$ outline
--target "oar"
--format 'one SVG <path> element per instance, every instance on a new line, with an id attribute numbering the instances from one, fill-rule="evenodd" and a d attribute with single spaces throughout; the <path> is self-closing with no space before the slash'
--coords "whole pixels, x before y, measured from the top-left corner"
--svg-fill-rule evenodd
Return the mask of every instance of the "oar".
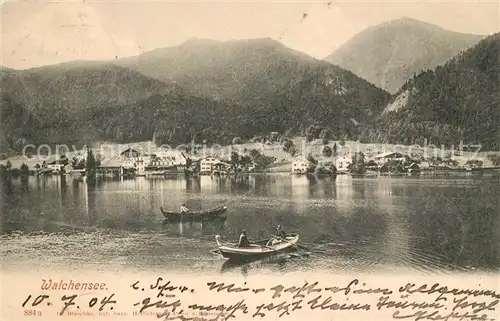
<path id="1" fill-rule="evenodd" d="M 296 247 L 303 249 L 307 251 L 312 251 L 310 249 L 300 244 L 295 244 Z"/>

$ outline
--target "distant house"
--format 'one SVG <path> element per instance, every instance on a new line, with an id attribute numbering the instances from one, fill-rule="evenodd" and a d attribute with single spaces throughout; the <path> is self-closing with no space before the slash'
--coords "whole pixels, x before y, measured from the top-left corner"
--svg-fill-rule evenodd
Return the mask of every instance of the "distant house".
<path id="1" fill-rule="evenodd" d="M 270 132 L 269 137 L 268 135 L 269 139 L 269 143 L 270 141 L 271 143 L 277 141 L 279 137 L 279 133 L 277 132 Z"/>
<path id="2" fill-rule="evenodd" d="M 308 169 L 311 164 L 311 162 L 306 158 L 302 156 L 299 156 L 292 161 L 292 173 L 301 174 L 307 173 Z"/>
<path id="3" fill-rule="evenodd" d="M 127 169 L 133 168 L 138 175 L 141 175 L 145 173 L 146 169 L 151 163 L 155 155 L 148 154 L 144 154 L 137 150 L 132 148 L 128 148 L 123 151 L 120 154 L 121 159 L 123 167 Z"/>
<path id="4" fill-rule="evenodd" d="M 131 148 L 128 148 L 126 149 L 120 153 L 120 156 L 126 158 L 136 158 L 140 156 L 141 154 L 140 152 L 135 149 Z"/>
<path id="5" fill-rule="evenodd" d="M 338 174 L 339 173 L 345 173 L 349 172 L 350 169 L 350 165 L 352 165 L 352 157 L 348 156 L 340 156 L 342 157 L 337 157 L 335 166 L 336 166 Z"/>
<path id="6" fill-rule="evenodd" d="M 121 160 L 117 159 L 107 159 L 103 161 L 102 161 L 101 165 L 97 167 L 97 174 L 113 177 L 114 176 L 120 176 L 123 170 L 123 164 Z"/>
<path id="7" fill-rule="evenodd" d="M 134 168 L 126 168 L 123 163 L 124 162 L 120 159 L 113 158 L 111 159 L 107 159 L 102 161 L 101 165 L 97 168 L 97 173 L 101 175 L 111 177 L 126 176 L 131 174 L 134 172 Z"/>
<path id="8" fill-rule="evenodd" d="M 377 155 L 374 156 L 374 159 L 377 164 L 382 165 L 390 161 L 405 161 L 409 158 L 407 155 L 397 152 L 388 152 L 384 153 L 381 153 Z"/>
<path id="9" fill-rule="evenodd" d="M 217 163 L 221 161 L 220 160 L 217 156 L 209 156 L 200 160 L 200 174 L 211 173 L 212 171 L 212 166 Z"/>
<path id="10" fill-rule="evenodd" d="M 209 156 L 200 160 L 200 174 L 210 174 L 214 172 L 215 171 L 228 171 L 231 165 L 228 163 L 222 160 L 217 156 Z"/>
<path id="11" fill-rule="evenodd" d="M 63 172 L 64 170 L 65 165 L 63 164 L 55 163 L 51 163 L 47 165 L 47 168 L 53 171 L 53 172 L 58 173 Z"/>
<path id="12" fill-rule="evenodd" d="M 187 160 L 183 152 L 172 150 L 174 151 L 160 150 L 154 154 L 151 161 L 150 166 L 155 167 L 164 168 L 168 168 L 185 169 L 187 162 Z"/>
<path id="13" fill-rule="evenodd" d="M 223 174 L 228 172 L 231 168 L 231 164 L 221 161 L 212 165 L 212 173 L 215 174 Z"/>

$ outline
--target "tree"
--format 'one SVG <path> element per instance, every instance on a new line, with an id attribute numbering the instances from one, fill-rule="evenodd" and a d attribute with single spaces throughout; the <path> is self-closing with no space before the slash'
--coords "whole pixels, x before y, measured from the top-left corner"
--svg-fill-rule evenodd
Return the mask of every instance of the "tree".
<path id="1" fill-rule="evenodd" d="M 9 161 L 11 160 L 7 160 L 6 165 L 5 166 L 7 170 L 10 170 L 12 167 L 12 163 Z"/>
<path id="2" fill-rule="evenodd" d="M 23 182 L 23 189 L 27 190 L 26 189 L 27 187 L 27 183 L 29 179 L 29 175 L 30 173 L 29 169 L 27 165 L 23 163 L 20 167 L 19 172 L 21 179 L 22 184 Z"/>
<path id="3" fill-rule="evenodd" d="M 85 171 L 87 178 L 87 182 L 92 185 L 95 183 L 96 176 L 97 166 L 95 158 L 91 149 L 87 149 L 86 167 L 86 171 Z"/>
<path id="4" fill-rule="evenodd" d="M 288 153 L 290 152 L 290 149 L 294 147 L 294 145 L 292 141 L 288 139 L 285 139 L 283 142 L 283 151 L 284 151 Z"/>
<path id="5" fill-rule="evenodd" d="M 275 157 L 268 156 L 261 154 L 258 150 L 254 149 L 250 151 L 250 155 L 252 158 L 256 169 L 263 169 L 272 164 L 276 161 Z"/>
<path id="6" fill-rule="evenodd" d="M 318 162 L 310 153 L 306 158 L 309 163 L 309 165 L 307 169 L 307 172 L 315 172 L 316 168 L 317 164 L 318 166 Z"/>
<path id="7" fill-rule="evenodd" d="M 231 163 L 233 167 L 233 168 L 237 168 L 240 163 L 240 158 L 238 153 L 236 152 L 232 152 L 231 155 Z"/>
<path id="8" fill-rule="evenodd" d="M 362 174 L 366 172 L 365 157 L 363 153 L 361 152 L 355 152 L 352 157 L 352 163 L 351 172 L 353 173 Z"/>
<path id="9" fill-rule="evenodd" d="M 322 152 L 323 156 L 327 157 L 331 157 L 333 153 L 331 147 L 327 145 L 325 145 L 322 150 Z"/>
<path id="10" fill-rule="evenodd" d="M 239 137 L 234 137 L 232 141 L 233 146 L 234 145 L 238 145 L 242 143 L 242 139 Z"/>
<path id="11" fill-rule="evenodd" d="M 8 193 L 12 192 L 12 178 L 11 173 L 4 164 L 0 164 L 0 192 L 4 193 Z"/>
<path id="12" fill-rule="evenodd" d="M 246 155 L 242 155 L 241 157 L 240 155 L 240 164 L 245 167 L 247 167 L 251 165 L 252 163 L 252 158 L 250 156 Z"/>
<path id="13" fill-rule="evenodd" d="M 186 159 L 186 168 L 190 169 L 192 167 L 193 163 L 192 159 L 188 157 Z"/>
<path id="14" fill-rule="evenodd" d="M 317 139 L 322 128 L 316 125 L 311 125 L 307 127 L 305 131 L 306 140 L 309 142 L 315 140 L 313 139 Z"/>
<path id="15" fill-rule="evenodd" d="M 260 154 L 260 152 L 256 149 L 251 149 L 249 153 L 250 157 L 255 160 Z"/>
<path id="16" fill-rule="evenodd" d="M 331 140 L 333 135 L 331 130 L 327 128 L 326 128 L 320 131 L 319 138 L 323 140 Z"/>
<path id="17" fill-rule="evenodd" d="M 20 167 L 20 174 L 23 175 L 29 175 L 29 168 L 24 162 Z"/>

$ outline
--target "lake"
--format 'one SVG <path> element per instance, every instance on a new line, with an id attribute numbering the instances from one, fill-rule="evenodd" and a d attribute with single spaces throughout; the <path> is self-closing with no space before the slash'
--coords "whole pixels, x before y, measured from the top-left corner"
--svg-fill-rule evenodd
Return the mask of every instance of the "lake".
<path id="1" fill-rule="evenodd" d="M 13 180 L 13 189 L 1 202 L 1 251 L 3 270 L 64 269 L 76 270 L 86 268 L 109 271 L 140 270 L 220 273 L 277 273 L 325 269 L 340 273 L 373 272 L 450 273 L 460 271 L 500 271 L 500 180 L 498 176 L 457 176 L 435 177 L 428 176 L 353 178 L 349 176 L 328 177 L 294 176 L 287 174 L 250 174 L 237 179 L 208 177 L 186 179 L 182 176 L 153 179 L 102 180 L 94 187 L 88 187 L 83 179 L 69 176 L 55 177 L 30 177 L 27 182 Z M 268 238 L 277 224 L 282 224 L 286 232 L 299 232 L 301 247 L 295 252 L 243 265 L 231 266 L 221 257 L 211 252 L 215 247 L 214 235 L 219 234 L 223 241 L 236 241 L 241 230 L 246 229 L 250 239 Z M 224 222 L 204 223 L 165 224 L 159 208 L 177 211 L 183 202 L 191 209 L 204 209 L 226 204 L 229 208 Z"/>

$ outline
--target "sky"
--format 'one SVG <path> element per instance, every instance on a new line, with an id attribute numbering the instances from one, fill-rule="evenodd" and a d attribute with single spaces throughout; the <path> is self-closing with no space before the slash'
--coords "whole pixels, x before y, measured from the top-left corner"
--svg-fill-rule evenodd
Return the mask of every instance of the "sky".
<path id="1" fill-rule="evenodd" d="M 23 69 L 75 60 L 106 60 L 135 55 L 158 48 L 178 45 L 190 38 L 201 38 L 222 41 L 241 39 L 270 37 L 289 47 L 320 59 L 328 55 L 358 32 L 380 23 L 404 17 L 408 17 L 431 23 L 452 31 L 487 35 L 500 31 L 500 1 L 447 2 L 427 1 L 387 1 L 383 2 L 369 1 L 280 1 L 276 0 L 256 1 L 176 1 L 110 0 L 91 1 L 1 0 L 1 29 L 2 35 L 0 65 L 11 68 Z"/>

